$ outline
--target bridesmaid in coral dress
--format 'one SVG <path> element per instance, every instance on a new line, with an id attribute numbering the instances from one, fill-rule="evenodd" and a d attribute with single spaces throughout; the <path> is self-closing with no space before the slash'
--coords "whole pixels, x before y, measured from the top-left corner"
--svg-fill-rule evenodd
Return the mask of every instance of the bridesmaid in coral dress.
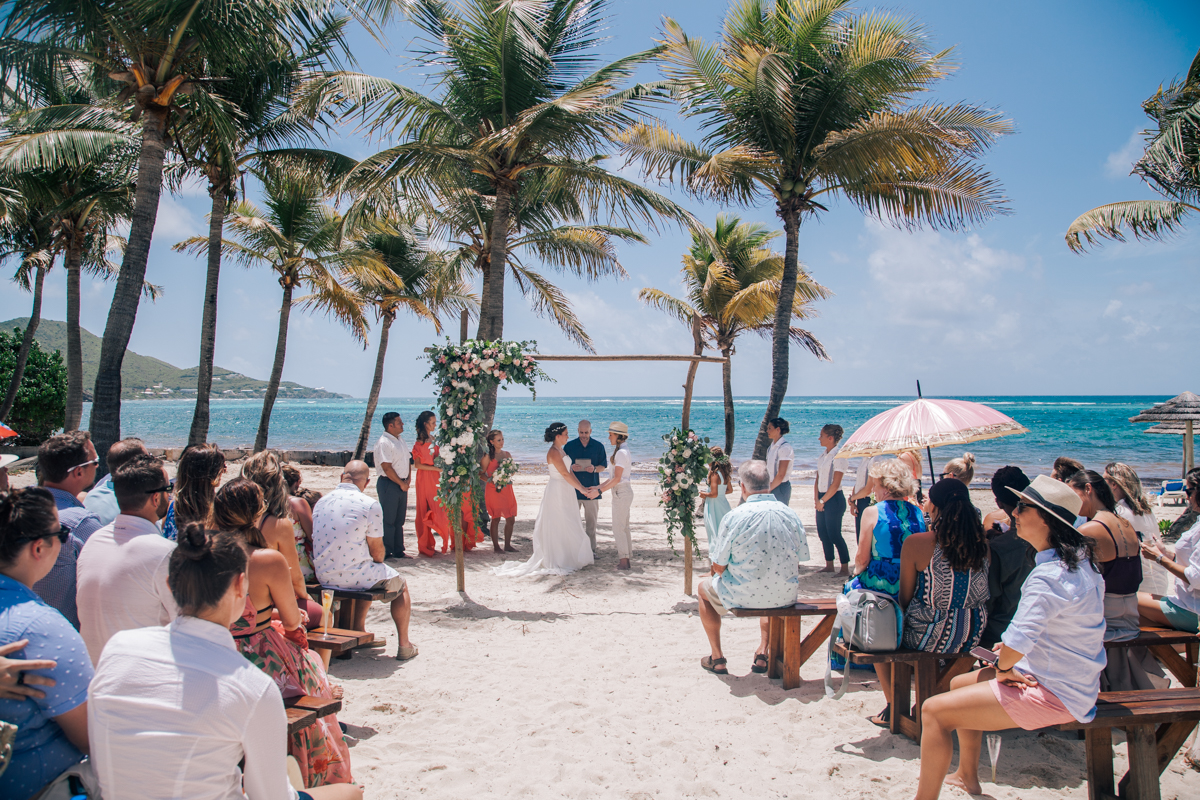
<path id="1" fill-rule="evenodd" d="M 416 471 L 416 524 L 419 553 L 425 556 L 433 556 L 436 552 L 435 532 L 443 538 L 441 553 L 446 553 L 452 545 L 453 533 L 447 514 L 437 499 L 440 470 L 433 463 L 441 451 L 433 442 L 433 434 L 437 427 L 437 416 L 431 411 L 424 411 L 416 418 L 417 438 L 412 451 L 413 467 Z M 476 539 L 476 533 L 469 502 L 463 505 L 463 533 L 464 549 L 473 549 Z"/>
<path id="2" fill-rule="evenodd" d="M 496 469 L 503 460 L 511 458 L 511 454 L 504 450 L 504 437 L 502 432 L 496 428 L 487 435 L 488 451 L 481 461 L 485 478 L 484 489 L 486 507 L 491 520 L 490 533 L 495 552 L 518 552 L 511 544 L 514 525 L 518 509 L 514 490 L 511 483 L 498 490 L 491 479 Z M 505 542 L 502 550 L 499 543 L 498 530 L 502 518 L 505 525 Z"/>

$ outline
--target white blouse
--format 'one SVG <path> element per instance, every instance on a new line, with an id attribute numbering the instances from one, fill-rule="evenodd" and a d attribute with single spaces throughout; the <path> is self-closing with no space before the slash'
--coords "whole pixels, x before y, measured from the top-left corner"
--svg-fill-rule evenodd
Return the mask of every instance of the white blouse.
<path id="1" fill-rule="evenodd" d="M 613 456 L 610 472 L 615 472 L 614 468 L 618 466 L 622 468 L 622 473 L 620 483 L 631 483 L 632 465 L 631 457 L 628 448 L 623 443 Z"/>
<path id="2" fill-rule="evenodd" d="M 238 652 L 228 629 L 196 617 L 180 616 L 166 626 L 119 631 L 107 642 L 89 690 L 88 721 L 91 755 L 104 797 L 149 800 L 295 800 L 299 797 L 287 779 L 287 723 L 280 690 L 267 675 Z M 244 759 L 244 771 L 237 765 Z"/>
<path id="3" fill-rule="evenodd" d="M 816 485 L 818 491 L 822 493 L 828 491 L 832 481 L 832 477 L 835 472 L 846 472 L 840 464 L 835 464 L 835 459 L 841 447 L 835 447 L 828 451 L 822 452 L 818 459 Z"/>
<path id="4" fill-rule="evenodd" d="M 766 459 L 771 480 L 773 481 L 778 471 L 780 463 L 785 461 L 794 466 L 794 449 L 786 439 L 782 437 L 771 444 L 767 452 Z M 788 473 L 781 482 L 790 482 L 790 468 Z"/>

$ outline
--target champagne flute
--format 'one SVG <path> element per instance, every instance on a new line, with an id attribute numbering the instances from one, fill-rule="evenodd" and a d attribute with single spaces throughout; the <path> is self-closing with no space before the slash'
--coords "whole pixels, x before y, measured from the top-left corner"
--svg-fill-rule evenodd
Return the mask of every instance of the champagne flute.
<path id="1" fill-rule="evenodd" d="M 334 598 L 334 591 L 327 589 L 323 589 L 321 595 L 323 614 L 323 635 L 328 637 L 329 633 L 332 605 Z"/>
<path id="2" fill-rule="evenodd" d="M 1002 738 L 1000 734 L 988 733 L 987 740 L 988 750 L 991 764 L 992 776 L 991 780 L 993 784 L 996 782 L 996 768 L 1001 748 Z"/>

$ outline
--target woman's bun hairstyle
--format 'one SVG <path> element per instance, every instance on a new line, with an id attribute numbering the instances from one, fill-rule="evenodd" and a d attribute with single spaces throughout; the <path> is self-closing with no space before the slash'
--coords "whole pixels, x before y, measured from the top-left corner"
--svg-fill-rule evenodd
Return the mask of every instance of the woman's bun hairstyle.
<path id="1" fill-rule="evenodd" d="M 561 422 L 554 422 L 547 427 L 544 434 L 544 441 L 548 443 L 552 442 L 567 429 L 566 424 Z"/>
<path id="2" fill-rule="evenodd" d="M 193 615 L 217 604 L 225 594 L 236 576 L 245 573 L 248 561 L 247 553 L 238 536 L 232 533 L 207 531 L 199 522 L 190 522 L 178 531 L 176 545 L 169 559 L 168 581 L 173 598 L 183 613 Z"/>

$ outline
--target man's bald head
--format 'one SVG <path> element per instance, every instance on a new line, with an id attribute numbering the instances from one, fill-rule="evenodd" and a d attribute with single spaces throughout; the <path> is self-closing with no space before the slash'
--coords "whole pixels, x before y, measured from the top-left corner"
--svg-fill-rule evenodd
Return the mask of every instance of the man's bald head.
<path id="1" fill-rule="evenodd" d="M 364 461 L 358 460 L 351 460 L 344 468 L 341 477 L 341 481 L 354 483 L 362 491 L 368 483 L 370 476 L 370 471 L 368 466 Z"/>

